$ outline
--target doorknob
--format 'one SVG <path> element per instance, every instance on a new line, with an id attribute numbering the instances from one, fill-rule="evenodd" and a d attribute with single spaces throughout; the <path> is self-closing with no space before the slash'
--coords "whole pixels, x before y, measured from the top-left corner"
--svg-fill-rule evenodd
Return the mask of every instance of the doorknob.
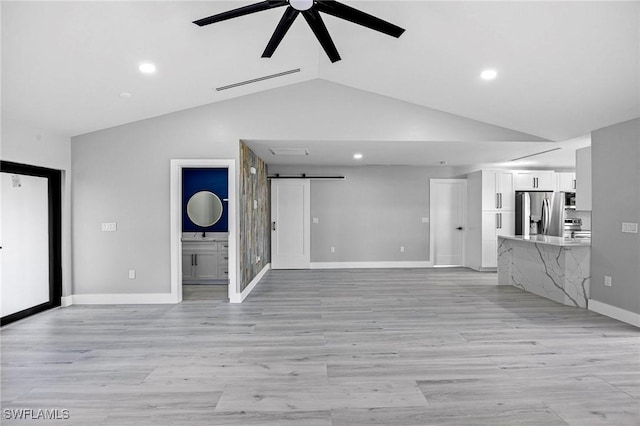
<path id="1" fill-rule="evenodd" d="M 460 227 L 455 228 L 458 230 L 463 230 L 463 227 L 460 226 Z"/>

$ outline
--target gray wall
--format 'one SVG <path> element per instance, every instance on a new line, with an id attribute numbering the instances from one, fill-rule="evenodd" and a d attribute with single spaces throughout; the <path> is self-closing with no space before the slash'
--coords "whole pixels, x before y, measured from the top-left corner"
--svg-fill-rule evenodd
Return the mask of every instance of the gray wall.
<path id="1" fill-rule="evenodd" d="M 605 128 L 592 132 L 592 189 L 593 193 L 592 210 L 592 261 L 591 298 L 604 303 L 636 313 L 640 313 L 640 234 L 621 233 L 621 222 L 640 222 L 640 118 Z M 603 283 L 605 274 L 612 277 L 612 287 L 605 287 Z"/>
<path id="2" fill-rule="evenodd" d="M 270 165 L 270 174 L 296 175 L 302 173 L 309 175 L 343 175 L 347 180 L 311 180 L 311 218 L 318 218 L 319 223 L 311 225 L 311 262 L 429 261 L 429 223 L 421 223 L 421 217 L 429 217 L 429 178 L 453 178 L 453 171 L 449 168 L 408 167 L 402 166 L 320 167 L 299 167 Z M 336 248 L 334 254 L 329 250 L 332 246 Z M 401 245 L 405 248 L 404 253 L 400 252 Z"/>
<path id="3" fill-rule="evenodd" d="M 73 208 L 74 294 L 147 293 L 170 293 L 170 255 L 169 210 L 170 159 L 235 159 L 239 174 L 239 141 L 245 139 L 312 140 L 495 140 L 510 141 L 531 139 L 527 135 L 465 118 L 320 80 L 314 80 L 141 121 L 72 138 Z M 100 222 L 118 222 L 118 232 L 100 232 Z M 128 269 L 137 269 L 136 280 L 128 280 Z M 238 247 L 237 257 L 243 247 Z"/>

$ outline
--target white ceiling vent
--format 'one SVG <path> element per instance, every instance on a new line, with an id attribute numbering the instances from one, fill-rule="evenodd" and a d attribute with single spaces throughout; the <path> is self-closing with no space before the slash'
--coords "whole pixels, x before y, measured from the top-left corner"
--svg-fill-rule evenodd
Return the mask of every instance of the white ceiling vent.
<path id="1" fill-rule="evenodd" d="M 562 149 L 561 147 L 556 147 L 558 148 L 555 148 L 539 152 L 512 159 L 509 161 L 516 161 L 527 158 L 543 154 L 555 151 Z"/>
<path id="2" fill-rule="evenodd" d="M 224 86 L 218 87 L 214 90 L 221 91 L 237 87 L 254 83 L 274 78 L 280 77 L 299 72 L 302 70 L 298 68 L 274 74 L 264 76 L 252 79 L 231 84 Z"/>
<path id="3" fill-rule="evenodd" d="M 269 148 L 269 150 L 273 155 L 278 156 L 308 156 L 309 152 L 308 149 L 302 148 Z"/>

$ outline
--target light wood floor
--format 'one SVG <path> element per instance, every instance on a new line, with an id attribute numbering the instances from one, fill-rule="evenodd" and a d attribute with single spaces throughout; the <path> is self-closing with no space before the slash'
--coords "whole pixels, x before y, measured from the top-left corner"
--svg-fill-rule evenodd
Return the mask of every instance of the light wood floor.
<path id="1" fill-rule="evenodd" d="M 48 312 L 2 329 L 2 425 L 31 423 L 6 420 L 6 409 L 69 409 L 70 420 L 34 421 L 38 425 L 316 425 L 640 425 L 640 329 L 581 309 L 566 307 L 512 287 L 496 287 L 496 274 L 464 270 L 418 269 L 410 270 L 271 271 L 245 302 L 234 306 L 222 300 L 225 287 L 186 289 L 182 305 L 108 306 L 75 306 Z"/>

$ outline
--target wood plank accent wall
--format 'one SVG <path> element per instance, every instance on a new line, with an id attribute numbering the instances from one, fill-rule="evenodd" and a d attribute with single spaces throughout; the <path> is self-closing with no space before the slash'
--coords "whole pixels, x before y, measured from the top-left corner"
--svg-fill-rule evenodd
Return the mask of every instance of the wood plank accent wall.
<path id="1" fill-rule="evenodd" d="M 271 238 L 270 229 L 270 195 L 267 166 L 259 157 L 244 144 L 240 141 L 240 176 L 239 183 L 240 197 L 239 201 L 240 217 L 239 229 L 240 267 L 240 291 L 244 290 L 251 281 L 270 261 Z M 251 166 L 257 170 L 255 175 L 250 173 Z M 256 263 L 256 256 L 260 256 L 261 260 Z M 254 200 L 257 200 L 257 208 L 254 208 Z"/>

